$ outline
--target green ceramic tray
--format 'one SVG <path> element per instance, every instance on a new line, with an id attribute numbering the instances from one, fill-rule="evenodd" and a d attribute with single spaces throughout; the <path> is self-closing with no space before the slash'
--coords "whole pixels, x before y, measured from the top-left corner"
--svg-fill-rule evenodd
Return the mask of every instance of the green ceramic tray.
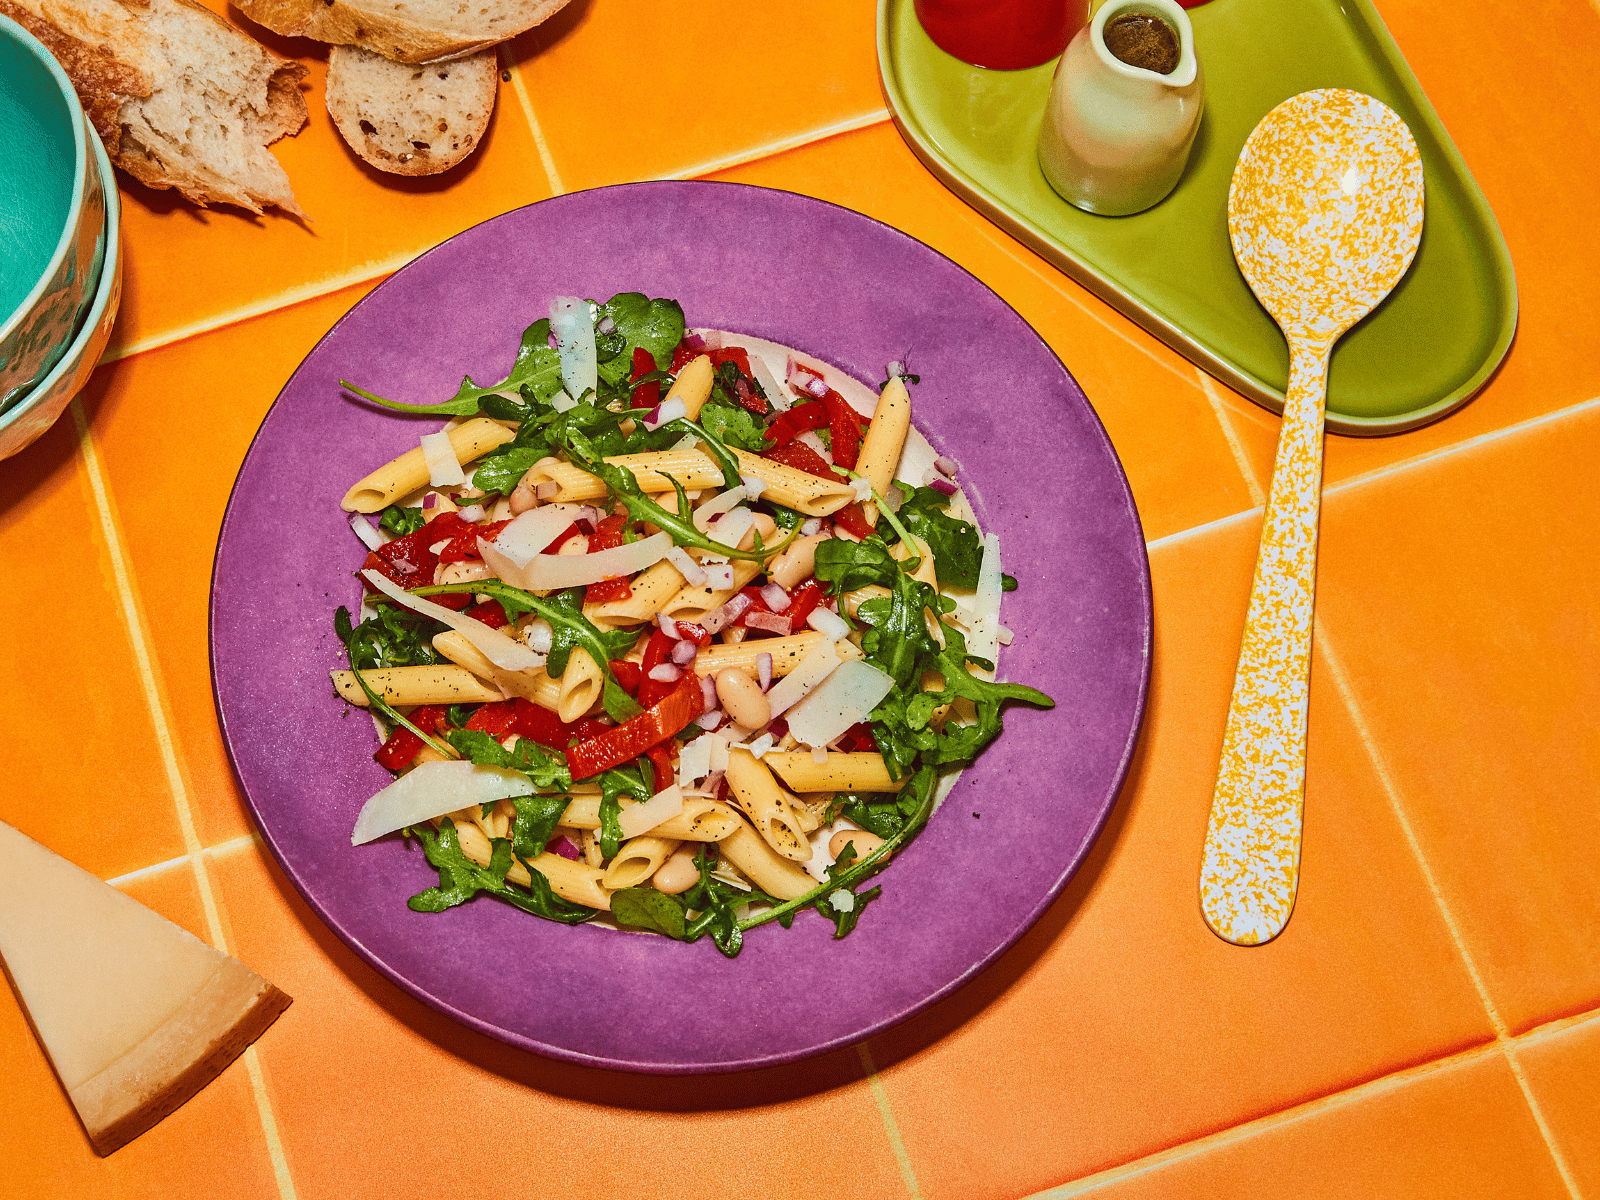
<path id="1" fill-rule="evenodd" d="M 1422 153 L 1427 194 L 1425 230 L 1413 267 L 1388 300 L 1340 341 L 1331 360 L 1327 427 L 1345 435 L 1385 435 L 1427 424 L 1466 402 L 1489 378 L 1510 347 L 1517 319 L 1515 280 L 1509 253 L 1487 202 L 1369 0 L 1216 0 L 1190 11 L 1206 84 L 1206 107 L 1189 166 L 1175 191 L 1154 209 L 1128 217 L 1099 217 L 1071 207 L 1050 189 L 1037 163 L 1035 142 L 1055 63 L 1017 72 L 970 67 L 935 47 L 915 19 L 912 0 L 878 0 L 878 62 L 890 110 L 913 150 L 955 192 L 1089 289 L 1218 378 L 1257 402 L 1281 413 L 1287 370 L 1286 342 L 1238 273 L 1226 231 L 1226 194 L 1238 152 L 1259 119 L 1284 98 L 1313 88 L 1348 87 L 1380 98 L 1407 120 Z"/>

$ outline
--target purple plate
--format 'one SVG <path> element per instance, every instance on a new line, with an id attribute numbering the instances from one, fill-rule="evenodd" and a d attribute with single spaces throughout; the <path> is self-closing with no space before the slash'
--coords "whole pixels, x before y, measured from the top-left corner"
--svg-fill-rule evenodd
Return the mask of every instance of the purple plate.
<path id="1" fill-rule="evenodd" d="M 1103 427 L 1064 366 L 1025 321 L 975 277 L 909 236 L 849 210 L 793 194 L 730 184 L 660 181 L 558 196 L 482 223 L 421 256 L 365 297 L 323 338 L 283 389 L 246 456 L 224 519 L 214 570 L 211 616 L 213 680 L 228 751 L 267 844 L 311 906 L 350 947 L 396 984 L 454 1019 L 514 1045 L 582 1064 L 661 1073 L 730 1071 L 783 1063 L 859 1041 L 945 997 L 1011 946 L 1057 896 L 1099 832 L 1130 762 L 1147 689 L 1152 614 L 1145 544 L 1129 488 Z M 894 359 L 920 375 L 913 420 L 935 446 L 956 459 L 983 526 L 1000 534 L 1006 569 L 1021 585 L 1006 598 L 1003 621 L 1016 635 L 1000 661 L 1004 675 L 1052 694 L 1054 711 L 1009 707 L 1004 734 L 958 784 L 924 831 L 879 878 L 884 894 L 844 941 L 817 913 L 751 931 L 737 960 L 724 959 L 708 938 L 689 947 L 657 936 L 545 923 L 486 897 L 436 916 L 410 912 L 406 898 L 437 881 L 419 851 L 395 838 L 353 849 L 348 838 L 359 807 L 390 778 L 375 762 L 372 724 L 335 697 L 326 673 L 345 664 L 331 624 L 334 607 L 359 600 L 353 573 L 364 555 L 337 503 L 350 484 L 439 423 L 377 411 L 341 394 L 340 377 L 408 403 L 449 397 L 466 373 L 481 381 L 505 377 L 523 329 L 560 293 L 603 298 L 624 290 L 679 299 L 690 324 L 745 332 L 800 348 L 874 384 Z"/>

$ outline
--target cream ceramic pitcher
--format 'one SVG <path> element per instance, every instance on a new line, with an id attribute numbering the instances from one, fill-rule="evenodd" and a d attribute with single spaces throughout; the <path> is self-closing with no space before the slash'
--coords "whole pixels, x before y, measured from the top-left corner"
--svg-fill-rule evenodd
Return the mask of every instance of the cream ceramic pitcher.
<path id="1" fill-rule="evenodd" d="M 1203 75 L 1195 52 L 1193 30 L 1186 12 L 1172 0 L 1107 0 L 1068 46 L 1058 63 L 1040 131 L 1039 161 L 1047 181 L 1064 198 L 1081 209 L 1101 215 L 1128 215 L 1154 206 L 1175 187 L 1184 170 L 1201 116 L 1204 96 Z M 1107 24 L 1127 15 L 1155 17 L 1177 35 L 1179 56 L 1176 66 L 1166 75 L 1122 61 L 1106 45 Z"/>

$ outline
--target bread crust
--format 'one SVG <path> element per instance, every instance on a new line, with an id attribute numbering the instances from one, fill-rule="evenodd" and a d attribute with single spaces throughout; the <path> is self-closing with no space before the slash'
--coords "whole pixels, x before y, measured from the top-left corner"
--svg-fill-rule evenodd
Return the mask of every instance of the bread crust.
<path id="1" fill-rule="evenodd" d="M 493 48 L 463 59 L 434 64 L 401 64 L 356 47 L 334 46 L 330 52 L 326 91 L 326 107 L 347 144 L 370 165 L 389 173 L 410 176 L 438 174 L 458 164 L 476 148 L 488 125 L 497 93 L 498 61 Z"/>
<path id="2" fill-rule="evenodd" d="M 197 204 L 231 203 L 259 214 L 267 204 L 304 217 L 276 160 L 269 166 L 270 180 L 235 178 L 179 153 L 159 154 L 137 135 L 141 108 L 163 88 L 163 76 L 182 70 L 182 47 L 165 42 L 146 26 L 156 11 L 151 0 L 106 0 L 98 5 L 81 0 L 66 0 L 48 5 L 0 0 L 0 12 L 28 28 L 63 66 L 113 163 L 153 189 L 173 188 Z M 301 130 L 310 118 L 299 84 L 307 72 L 302 64 L 276 58 L 245 34 L 195 0 L 162 0 L 162 4 L 193 15 L 206 37 L 272 65 L 265 81 L 265 97 L 233 97 L 234 102 L 251 116 L 250 133 L 260 148 Z"/>
<path id="3" fill-rule="evenodd" d="M 564 7 L 568 0 L 489 0 L 487 14 L 455 19 L 424 11 L 422 3 L 413 3 L 410 12 L 400 4 L 378 4 L 362 0 L 235 0 L 236 7 L 252 20 L 282 35 L 308 37 L 337 45 L 354 45 L 398 62 L 416 64 L 445 61 L 470 55 L 509 39 L 546 20 Z"/>

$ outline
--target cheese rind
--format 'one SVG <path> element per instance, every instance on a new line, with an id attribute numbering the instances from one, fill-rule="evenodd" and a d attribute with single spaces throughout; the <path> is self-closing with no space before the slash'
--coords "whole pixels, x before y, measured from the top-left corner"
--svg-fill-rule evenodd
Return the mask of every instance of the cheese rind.
<path id="1" fill-rule="evenodd" d="M 108 1154 L 149 1128 L 210 1081 L 285 1009 L 290 998 L 241 964 L 0 821 L 0 960 L 97 1153 Z"/>

